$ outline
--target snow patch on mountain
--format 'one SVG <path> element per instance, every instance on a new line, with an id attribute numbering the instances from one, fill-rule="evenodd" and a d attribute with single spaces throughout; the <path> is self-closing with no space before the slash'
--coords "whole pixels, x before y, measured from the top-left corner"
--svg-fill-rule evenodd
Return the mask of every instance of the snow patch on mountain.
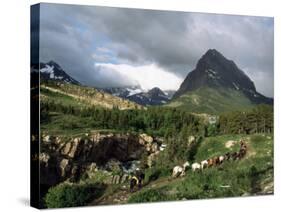
<path id="1" fill-rule="evenodd" d="M 51 61 L 47 63 L 40 63 L 40 77 L 45 80 L 53 80 L 65 82 L 74 84 L 79 85 L 80 83 L 67 74 L 56 62 L 52 61 Z"/>
<path id="2" fill-rule="evenodd" d="M 54 73 L 54 66 L 51 66 L 47 64 L 46 65 L 44 68 L 40 69 L 40 72 L 43 73 L 47 73 L 51 74 Z"/>

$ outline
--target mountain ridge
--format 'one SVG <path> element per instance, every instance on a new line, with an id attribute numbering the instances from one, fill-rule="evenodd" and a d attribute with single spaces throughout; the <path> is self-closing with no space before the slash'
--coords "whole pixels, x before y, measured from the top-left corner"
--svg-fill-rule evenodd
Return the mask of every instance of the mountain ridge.
<path id="1" fill-rule="evenodd" d="M 221 53 L 214 49 L 209 49 L 198 61 L 194 70 L 189 73 L 173 97 L 175 99 L 189 91 L 194 91 L 201 87 L 205 86 L 213 88 L 228 88 L 240 91 L 255 104 L 265 103 L 266 104 L 273 104 L 273 99 L 266 97 L 258 92 L 256 90 L 254 83 L 233 61 L 228 59 L 224 57 Z"/>
<path id="2" fill-rule="evenodd" d="M 100 89 L 103 91 L 113 95 L 116 96 L 132 101 L 144 106 L 155 105 L 162 105 L 167 103 L 171 98 L 174 93 L 172 90 L 164 91 L 157 87 L 155 87 L 147 91 L 141 88 L 141 86 L 129 86 L 127 87 L 120 87 L 106 88 Z"/>
<path id="3" fill-rule="evenodd" d="M 243 110 L 254 106 L 258 104 L 266 104 L 273 105 L 273 99 L 260 94 L 256 89 L 254 82 L 236 65 L 234 61 L 228 59 L 215 49 L 209 49 L 198 61 L 194 70 L 188 73 L 186 77 L 167 106 L 174 107 L 183 107 L 191 112 L 204 113 L 217 113 L 236 110 Z"/>
<path id="4" fill-rule="evenodd" d="M 76 80 L 68 74 L 67 75 L 66 71 L 61 68 L 62 67 L 52 60 L 46 63 L 41 62 L 40 65 L 40 78 L 44 80 L 52 80 L 59 81 L 67 83 L 71 83 L 77 85 L 81 85 L 81 83 L 80 82 Z"/>

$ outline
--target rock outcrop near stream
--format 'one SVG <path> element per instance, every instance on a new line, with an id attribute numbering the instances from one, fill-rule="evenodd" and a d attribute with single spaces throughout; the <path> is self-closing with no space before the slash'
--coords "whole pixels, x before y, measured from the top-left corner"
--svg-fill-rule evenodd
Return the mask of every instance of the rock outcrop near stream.
<path id="1" fill-rule="evenodd" d="M 144 152 L 150 158 L 154 158 L 160 152 L 159 149 L 161 142 L 146 134 L 135 135 L 131 134 L 114 134 L 110 133 L 106 134 L 94 133 L 90 135 L 86 134 L 84 137 L 66 138 L 48 135 L 43 135 L 42 137 L 41 152 L 39 157 L 40 161 L 41 177 L 41 185 L 51 186 L 55 185 L 67 179 L 74 181 L 77 181 L 83 173 L 96 170 L 101 167 L 105 170 L 115 166 L 119 166 L 124 163 L 136 160 L 140 160 Z M 118 179 L 114 179 L 114 183 L 126 180 L 126 176 L 121 175 Z M 152 162 L 148 160 L 148 166 Z"/>

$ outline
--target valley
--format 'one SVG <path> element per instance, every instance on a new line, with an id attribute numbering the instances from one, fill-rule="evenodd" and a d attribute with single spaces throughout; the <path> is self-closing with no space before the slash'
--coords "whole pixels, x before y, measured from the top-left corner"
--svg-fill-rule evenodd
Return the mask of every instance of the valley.
<path id="1" fill-rule="evenodd" d="M 254 83 L 232 62 L 215 50 L 209 50 L 199 60 L 195 70 L 189 72 L 177 91 L 164 91 L 155 87 L 148 91 L 144 91 L 138 87 L 130 88 L 97 88 L 83 85 L 69 75 L 55 62 L 44 64 L 41 78 L 40 91 L 40 155 L 41 207 L 50 208 L 90 205 L 99 205 L 165 201 L 273 194 L 273 142 L 274 138 L 273 111 L 273 99 L 268 98 L 257 92 Z M 187 162 L 191 165 L 202 161 L 238 151 L 241 139 L 246 142 L 247 152 L 242 158 L 225 160 L 211 167 L 195 171 L 189 166 L 183 176 L 172 177 L 173 168 Z M 139 169 L 144 175 L 141 188 L 130 189 L 130 184 Z"/>

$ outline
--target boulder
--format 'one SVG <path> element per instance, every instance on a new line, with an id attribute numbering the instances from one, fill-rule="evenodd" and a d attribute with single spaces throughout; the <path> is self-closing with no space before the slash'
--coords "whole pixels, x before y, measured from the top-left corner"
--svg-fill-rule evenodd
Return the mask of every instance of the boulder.
<path id="1" fill-rule="evenodd" d="M 139 143 L 142 145 L 151 144 L 153 141 L 153 137 L 150 136 L 144 133 L 143 133 L 139 135 Z"/>
<path id="2" fill-rule="evenodd" d="M 160 150 L 159 150 L 155 152 L 150 154 L 147 158 L 147 164 L 149 167 L 153 166 L 154 163 L 158 154 L 160 153 Z"/>
<path id="3" fill-rule="evenodd" d="M 77 155 L 79 155 L 80 151 L 79 147 L 82 140 L 79 138 L 75 138 L 73 142 L 72 141 L 72 146 L 70 152 L 68 154 L 69 157 L 73 158 Z"/>
<path id="4" fill-rule="evenodd" d="M 55 141 L 55 137 L 50 135 L 45 135 L 47 136 L 43 137 L 43 142 L 47 143 L 51 143 Z"/>
<path id="5" fill-rule="evenodd" d="M 157 143 L 155 142 L 153 142 L 151 146 L 151 152 L 154 153 L 158 151 L 159 149 L 159 147 Z"/>
<path id="6" fill-rule="evenodd" d="M 68 154 L 70 151 L 72 147 L 72 143 L 71 142 L 67 142 L 63 147 L 61 150 L 61 154 L 65 155 L 69 155 Z"/>
<path id="7" fill-rule="evenodd" d="M 155 161 L 156 158 L 160 151 L 157 151 L 157 152 L 150 154 L 147 158 L 147 164 L 150 168 L 151 167 L 154 165 Z"/>
<path id="8" fill-rule="evenodd" d="M 64 145 L 61 149 L 61 154 L 62 154 L 71 158 L 73 158 L 79 156 L 80 153 L 82 149 L 84 149 L 84 151 L 87 147 L 87 145 L 84 146 L 84 148 L 80 148 L 82 147 L 84 143 L 83 142 L 85 141 L 80 138 L 76 138 L 72 141 L 70 141 L 65 144 Z"/>
<path id="9" fill-rule="evenodd" d="M 63 140 L 59 137 L 56 137 L 55 142 L 57 145 L 61 145 L 62 141 Z"/>
<path id="10" fill-rule="evenodd" d="M 151 145 L 147 145 L 146 144 L 145 149 L 147 152 L 151 152 Z"/>
<path id="11" fill-rule="evenodd" d="M 48 154 L 44 152 L 39 154 L 39 158 L 40 164 L 41 162 L 45 164 L 46 168 L 48 166 L 48 162 L 50 158 L 49 154 Z"/>
<path id="12" fill-rule="evenodd" d="M 69 173 L 70 167 L 69 160 L 67 159 L 62 159 L 59 166 L 60 168 L 61 173 L 61 177 L 65 177 L 67 174 L 68 171 Z"/>

